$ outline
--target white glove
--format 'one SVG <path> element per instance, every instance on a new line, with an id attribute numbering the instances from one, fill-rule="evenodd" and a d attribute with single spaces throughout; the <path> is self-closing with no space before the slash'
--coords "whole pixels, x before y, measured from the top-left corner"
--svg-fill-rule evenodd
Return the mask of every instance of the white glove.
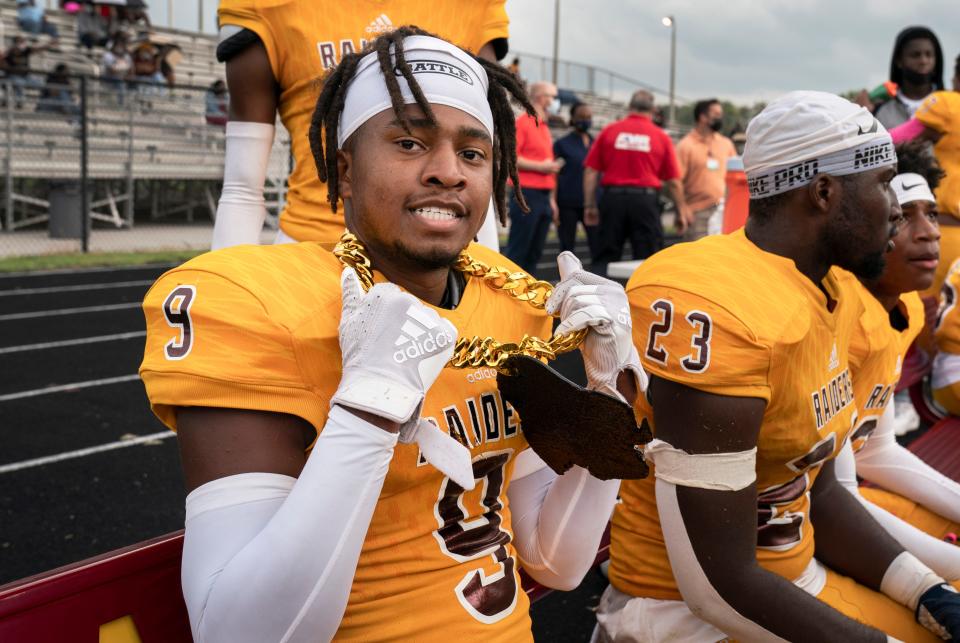
<path id="1" fill-rule="evenodd" d="M 399 442 L 418 443 L 425 459 L 465 489 L 473 489 L 475 484 L 469 450 L 433 424 L 419 417 L 425 395 L 453 354 L 458 330 L 449 322 L 412 295 L 402 292 L 396 285 L 389 283 L 376 284 L 365 294 L 353 268 L 345 268 L 341 274 L 342 308 L 339 335 L 343 364 L 341 382 L 330 403 L 368 412 L 401 424 Z"/>
<path id="2" fill-rule="evenodd" d="M 583 270 L 581 262 L 568 250 L 558 256 L 558 264 L 561 280 L 546 303 L 546 311 L 554 316 L 559 310 L 561 322 L 555 331 L 555 335 L 565 334 L 585 328 L 590 328 L 581 348 L 588 382 L 588 388 L 599 391 L 625 401 L 617 389 L 617 379 L 621 371 L 630 370 L 635 376 L 638 390 L 643 391 L 647 385 L 647 377 L 640 365 L 639 355 L 633 343 L 629 304 L 623 287 L 614 282 Z"/>

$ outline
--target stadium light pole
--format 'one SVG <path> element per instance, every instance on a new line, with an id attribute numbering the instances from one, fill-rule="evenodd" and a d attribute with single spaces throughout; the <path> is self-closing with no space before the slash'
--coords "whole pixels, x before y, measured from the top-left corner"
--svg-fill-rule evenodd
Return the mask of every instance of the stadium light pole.
<path id="1" fill-rule="evenodd" d="M 666 16 L 661 19 L 663 25 L 671 28 L 670 68 L 669 105 L 669 112 L 668 121 L 670 126 L 675 125 L 675 82 L 676 60 L 676 20 L 674 16 Z"/>
<path id="2" fill-rule="evenodd" d="M 555 17 L 554 28 L 553 51 L 552 80 L 553 85 L 557 85 L 558 79 L 558 60 L 559 38 L 560 6 L 560 0 L 555 0 Z"/>

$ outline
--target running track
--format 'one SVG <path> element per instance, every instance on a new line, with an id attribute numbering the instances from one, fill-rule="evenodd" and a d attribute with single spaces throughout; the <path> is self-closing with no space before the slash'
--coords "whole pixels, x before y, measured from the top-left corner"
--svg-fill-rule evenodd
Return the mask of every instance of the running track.
<path id="1" fill-rule="evenodd" d="M 176 440 L 151 413 L 137 370 L 142 357 L 144 326 L 140 303 L 150 285 L 169 265 L 116 269 L 94 269 L 0 275 L 0 449 L 0 584 L 183 528 L 183 489 Z M 550 595 L 536 604 L 533 613 L 535 638 L 545 641 L 587 641 L 594 622 L 592 611 L 606 582 L 592 572 L 577 591 Z M 538 272 L 541 278 L 556 279 L 555 247 L 548 247 Z M 570 355 L 557 364 L 568 377 L 582 381 L 583 374 L 576 355 Z"/>

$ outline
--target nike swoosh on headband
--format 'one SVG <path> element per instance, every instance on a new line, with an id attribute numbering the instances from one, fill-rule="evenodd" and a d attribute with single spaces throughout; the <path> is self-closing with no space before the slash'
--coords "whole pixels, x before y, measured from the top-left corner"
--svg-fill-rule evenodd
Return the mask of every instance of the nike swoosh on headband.
<path id="1" fill-rule="evenodd" d="M 918 183 L 910 186 L 904 185 L 903 184 L 902 188 L 904 191 L 908 191 L 920 186 L 925 185 L 922 183 Z"/>
<path id="2" fill-rule="evenodd" d="M 877 133 L 878 129 L 878 121 L 874 117 L 872 126 L 869 130 L 865 131 L 862 126 L 858 124 L 858 131 L 857 135 L 861 135 Z"/>

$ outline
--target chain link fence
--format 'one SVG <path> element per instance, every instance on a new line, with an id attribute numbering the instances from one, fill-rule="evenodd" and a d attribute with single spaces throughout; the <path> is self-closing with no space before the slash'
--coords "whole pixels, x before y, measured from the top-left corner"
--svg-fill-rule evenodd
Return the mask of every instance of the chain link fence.
<path id="1" fill-rule="evenodd" d="M 224 150 L 224 118 L 219 100 L 205 87 L 177 86 L 56 73 L 0 77 L 0 154 L 2 158 L 0 258 L 85 252 L 133 252 L 208 248 L 222 179 Z M 285 197 L 285 180 L 292 166 L 289 138 L 280 124 L 268 168 L 265 192 L 269 215 L 264 237 L 270 238 Z"/>

